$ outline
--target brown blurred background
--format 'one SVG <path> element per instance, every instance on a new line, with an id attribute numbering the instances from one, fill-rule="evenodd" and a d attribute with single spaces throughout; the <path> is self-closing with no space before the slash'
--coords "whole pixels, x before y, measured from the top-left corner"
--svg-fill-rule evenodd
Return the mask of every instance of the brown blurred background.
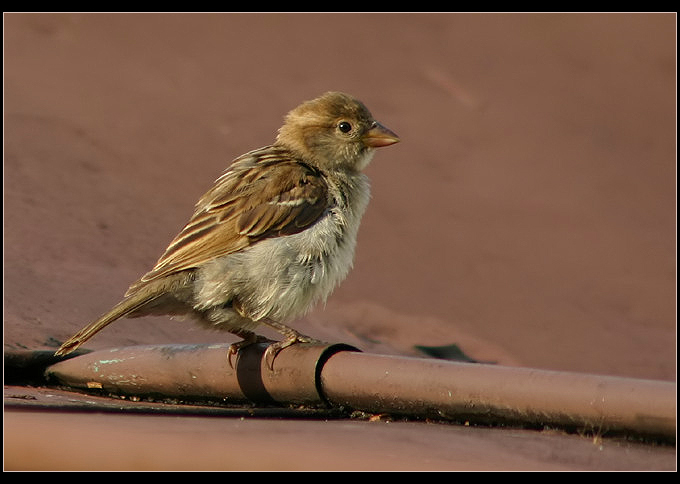
<path id="1" fill-rule="evenodd" d="M 190 215 L 194 203 L 238 154 L 271 143 L 286 111 L 327 90 L 344 90 L 363 100 L 379 120 L 401 136 L 402 143 L 379 151 L 369 169 L 374 195 L 362 225 L 354 271 L 327 303 L 294 326 L 321 339 L 351 343 L 367 351 L 416 355 L 413 345 L 458 344 L 470 357 L 501 364 L 665 380 L 676 379 L 676 16 L 672 14 L 271 14 L 5 14 L 4 348 L 51 348 L 116 303 L 129 284 L 149 269 Z M 119 345 L 233 340 L 230 335 L 210 333 L 188 322 L 151 318 L 116 322 L 89 342 L 89 349 Z"/>

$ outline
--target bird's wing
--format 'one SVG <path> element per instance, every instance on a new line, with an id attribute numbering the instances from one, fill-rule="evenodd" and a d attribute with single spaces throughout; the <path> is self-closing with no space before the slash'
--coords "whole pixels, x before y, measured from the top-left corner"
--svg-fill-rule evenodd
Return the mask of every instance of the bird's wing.
<path id="1" fill-rule="evenodd" d="M 128 290 L 128 295 L 150 281 L 181 271 L 194 268 L 212 259 L 239 251 L 260 240 L 267 238 L 295 234 L 314 224 L 322 215 L 328 206 L 328 187 L 322 174 L 294 158 L 288 151 L 274 147 L 266 147 L 246 154 L 236 160 L 207 193 L 199 200 L 192 218 L 170 244 L 153 269 L 146 274 Z"/>

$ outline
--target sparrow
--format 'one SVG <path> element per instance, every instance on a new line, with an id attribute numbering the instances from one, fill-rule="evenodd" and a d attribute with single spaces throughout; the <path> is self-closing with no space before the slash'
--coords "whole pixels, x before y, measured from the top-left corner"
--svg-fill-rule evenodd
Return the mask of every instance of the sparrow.
<path id="1" fill-rule="evenodd" d="M 318 341 L 285 325 L 308 312 L 317 302 L 325 300 L 348 273 L 352 266 L 360 222 L 370 198 L 369 178 L 361 172 L 371 161 L 376 148 L 391 145 L 400 141 L 397 135 L 376 121 L 363 103 L 352 96 L 341 92 L 327 92 L 319 97 L 303 103 L 288 113 L 274 143 L 239 156 L 215 182 L 211 189 L 200 198 L 189 221 L 170 244 L 152 269 L 131 285 L 118 304 L 63 343 L 54 355 L 61 356 L 71 353 L 109 324 L 123 317 L 132 318 L 150 315 L 189 316 L 205 326 L 226 331 L 242 339 L 229 347 L 229 362 L 246 345 L 270 340 L 253 331 L 260 325 L 271 327 L 282 335 L 282 339 L 269 345 L 264 355 L 270 370 L 277 353 L 291 344 Z"/>

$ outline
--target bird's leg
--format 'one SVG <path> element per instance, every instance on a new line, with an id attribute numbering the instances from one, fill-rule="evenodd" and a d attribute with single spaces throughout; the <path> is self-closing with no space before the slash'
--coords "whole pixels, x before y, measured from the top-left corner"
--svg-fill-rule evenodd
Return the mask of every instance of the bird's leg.
<path id="1" fill-rule="evenodd" d="M 285 348 L 294 344 L 301 343 L 311 343 L 322 344 L 324 342 L 302 334 L 292 328 L 275 321 L 267 319 L 260 321 L 285 336 L 282 340 L 269 345 L 265 351 L 264 355 L 266 364 L 270 370 L 273 370 L 273 362 L 280 351 Z"/>
<path id="2" fill-rule="evenodd" d="M 232 358 L 243 348 L 250 345 L 262 342 L 270 342 L 271 340 L 263 336 L 257 334 L 251 331 L 243 330 L 230 331 L 243 339 L 230 345 L 227 355 L 229 364 L 232 369 L 234 369 Z"/>

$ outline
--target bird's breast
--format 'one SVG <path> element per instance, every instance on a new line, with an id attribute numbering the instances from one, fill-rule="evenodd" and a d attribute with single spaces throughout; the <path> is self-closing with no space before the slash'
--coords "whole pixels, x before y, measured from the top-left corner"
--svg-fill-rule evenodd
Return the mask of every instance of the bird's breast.
<path id="1" fill-rule="evenodd" d="M 240 252 L 226 256 L 205 265 L 200 272 L 196 298 L 203 307 L 225 304 L 237 297 L 241 307 L 248 316 L 256 320 L 267 318 L 284 321 L 303 315 L 316 303 L 327 298 L 333 290 L 347 275 L 352 266 L 360 222 L 369 200 L 370 192 L 368 180 L 363 174 L 338 178 L 329 178 L 330 203 L 328 208 L 315 224 L 296 234 L 265 239 Z"/>

